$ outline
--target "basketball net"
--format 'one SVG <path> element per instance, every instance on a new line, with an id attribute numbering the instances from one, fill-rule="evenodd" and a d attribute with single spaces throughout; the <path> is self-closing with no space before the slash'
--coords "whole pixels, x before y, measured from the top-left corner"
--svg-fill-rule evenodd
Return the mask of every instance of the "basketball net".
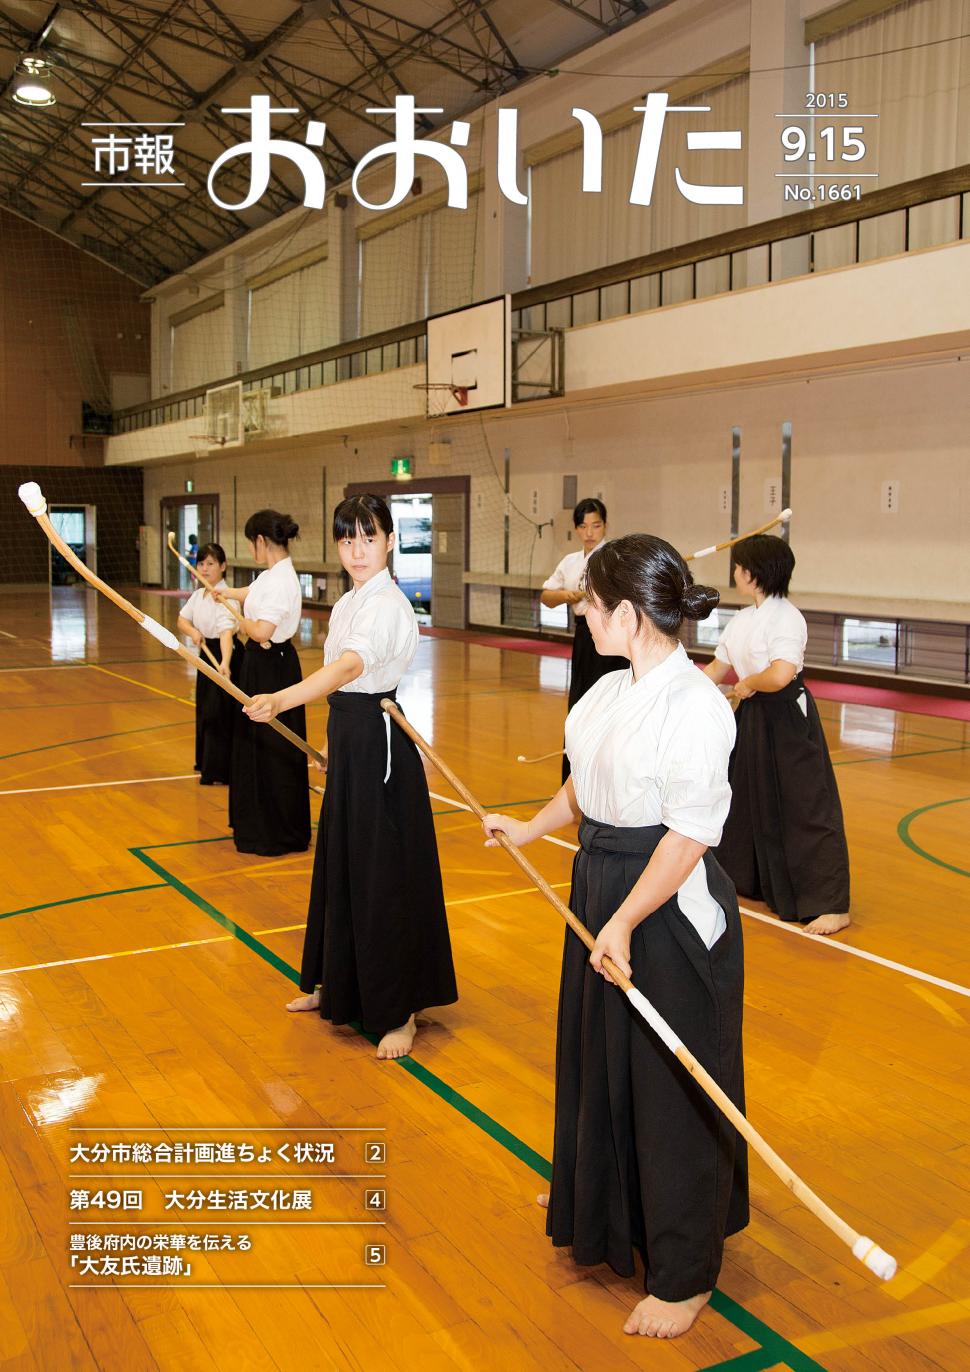
<path id="1" fill-rule="evenodd" d="M 441 417 L 449 412 L 449 399 L 453 399 L 459 407 L 465 408 L 468 403 L 468 388 L 450 383 L 416 383 L 413 388 L 426 394 L 426 412 L 428 417 Z"/>

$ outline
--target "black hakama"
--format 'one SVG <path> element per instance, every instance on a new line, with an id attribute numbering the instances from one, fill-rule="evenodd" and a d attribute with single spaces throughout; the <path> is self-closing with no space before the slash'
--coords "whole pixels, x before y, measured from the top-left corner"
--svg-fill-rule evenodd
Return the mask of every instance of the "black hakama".
<path id="1" fill-rule="evenodd" d="M 340 691 L 329 695 L 327 782 L 317 839 L 300 984 L 306 994 L 321 986 L 320 1015 L 335 1024 L 361 1022 L 366 1031 L 380 1035 L 406 1023 L 412 1013 L 458 1000 L 427 781 L 416 745 L 380 710 L 380 699 L 394 697 L 394 691 L 374 694 Z M 390 749 L 390 776 L 385 780 Z"/>
<path id="2" fill-rule="evenodd" d="M 237 704 L 233 740 L 229 816 L 237 851 L 269 856 L 306 851 L 310 842 L 310 816 L 307 759 L 300 750 L 265 724 L 252 723 Z M 291 642 L 271 643 L 267 649 L 250 638 L 243 653 L 238 684 L 249 696 L 279 691 L 302 680 L 299 658 Z M 301 706 L 281 713 L 277 718 L 302 738 L 306 738 L 305 708 Z"/>
<path id="3" fill-rule="evenodd" d="M 608 673 L 629 668 L 629 659 L 617 656 L 601 656 L 597 651 L 585 615 L 575 616 L 568 705 L 569 711 L 595 682 Z M 562 779 L 563 785 L 570 774 L 570 765 L 568 757 L 564 752 L 562 766 Z"/>
<path id="4" fill-rule="evenodd" d="M 230 784 L 232 741 L 238 705 L 231 696 L 199 671 L 196 682 L 195 770 L 199 771 L 201 785 Z M 237 682 L 241 669 L 242 645 L 234 638 L 230 662 L 230 680 Z M 221 641 L 217 638 L 205 638 L 205 643 L 217 662 L 221 660 Z"/>
<path id="5" fill-rule="evenodd" d="M 567 929 L 561 980 L 557 1045 L 554 1153 L 547 1231 L 555 1245 L 570 1245 L 579 1264 L 607 1263 L 621 1276 L 634 1275 L 634 1249 L 644 1258 L 646 1291 L 665 1301 L 680 1301 L 715 1287 L 725 1239 L 748 1223 L 747 1145 L 683 1067 L 635 1011 L 623 993 L 590 968 L 586 947 Z M 727 928 L 709 951 L 673 897 L 636 927 L 631 938 L 632 980 L 741 1110 L 744 1106 L 742 1043 L 743 954 L 740 918 L 733 886 L 708 851 L 704 858 L 708 889 L 725 913 Z M 667 827 L 617 828 L 582 820 L 573 872 L 571 908 L 595 936 L 628 895 Z"/>
<path id="6" fill-rule="evenodd" d="M 839 793 L 817 708 L 800 672 L 788 687 L 774 693 L 758 693 L 742 701 L 736 713 L 737 736 L 728 771 L 733 798 L 716 857 L 743 896 L 764 901 L 782 920 L 807 922 L 824 913 L 848 913 L 850 906 L 849 860 Z"/>

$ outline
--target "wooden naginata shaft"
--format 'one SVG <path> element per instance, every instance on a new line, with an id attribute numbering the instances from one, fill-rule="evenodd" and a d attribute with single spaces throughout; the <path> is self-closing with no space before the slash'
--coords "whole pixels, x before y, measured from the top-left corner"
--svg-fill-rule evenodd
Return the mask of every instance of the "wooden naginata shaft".
<path id="1" fill-rule="evenodd" d="M 140 610 L 88 568 L 58 534 L 47 515 L 47 503 L 37 483 L 24 483 L 19 489 L 19 494 L 27 509 L 41 527 L 50 542 L 83 579 L 104 595 L 158 641 L 171 650 L 243 705 L 251 704 L 252 699 L 231 681 L 186 648 L 171 631 Z M 314 761 L 325 767 L 324 758 L 313 747 L 278 719 L 269 720 L 269 726 Z"/>
<path id="2" fill-rule="evenodd" d="M 607 956 L 603 962 L 614 982 L 624 991 L 632 1005 L 747 1142 L 799 1201 L 851 1248 L 853 1255 L 884 1281 L 890 1279 L 896 1271 L 896 1261 L 872 1240 L 861 1234 L 827 1205 L 771 1147 L 684 1044 L 651 1003 Z M 573 914 L 545 879 L 504 833 L 496 832 L 494 837 L 587 947 L 592 949 L 595 941 L 591 933 Z M 381 706 L 408 736 L 481 820 L 486 812 L 474 796 L 389 699 L 382 699 Z"/>
<path id="3" fill-rule="evenodd" d="M 729 548 L 744 539 L 768 532 L 777 525 L 787 523 L 792 517 L 792 508 L 786 508 L 778 516 L 758 527 L 711 546 L 706 547 L 684 556 L 686 562 L 701 558 Z"/>
<path id="4" fill-rule="evenodd" d="M 210 592 L 217 601 L 228 609 L 240 626 L 243 622 L 244 617 L 235 600 L 230 597 L 225 598 L 221 597 L 214 587 L 197 569 L 192 563 L 179 552 L 175 545 L 175 534 L 170 530 L 167 540 L 167 545 L 169 549 L 176 558 L 200 584 L 204 588 Z"/>

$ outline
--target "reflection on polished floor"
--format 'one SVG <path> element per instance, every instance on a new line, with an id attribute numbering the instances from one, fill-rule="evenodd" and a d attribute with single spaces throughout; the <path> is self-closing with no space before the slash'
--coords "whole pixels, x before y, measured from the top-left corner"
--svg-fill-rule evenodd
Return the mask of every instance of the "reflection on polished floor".
<path id="1" fill-rule="evenodd" d="M 484 850 L 475 821 L 453 804 L 446 783 L 430 777 L 462 999 L 432 1016 L 410 1063 L 378 1064 L 366 1039 L 284 1011 L 299 961 L 311 855 L 271 860 L 238 856 L 227 836 L 225 790 L 199 787 L 192 770 L 191 670 L 91 591 L 69 588 L 8 599 L 0 620 L 0 803 L 4 836 L 0 952 L 0 1354 L 3 1368 L 291 1368 L 297 1360 L 328 1368 L 704 1368 L 953 1369 L 970 1365 L 967 1036 L 970 1013 L 970 953 L 965 930 L 970 878 L 970 723 L 820 700 L 846 813 L 853 868 L 855 924 L 839 941 L 812 941 L 750 915 L 746 920 L 748 1113 L 776 1148 L 839 1212 L 898 1256 L 901 1275 L 882 1287 L 755 1161 L 752 1226 L 731 1242 L 716 1303 L 685 1340 L 662 1345 L 624 1338 L 621 1323 L 637 1292 L 605 1269 L 579 1269 L 548 1244 L 534 1202 L 550 1157 L 560 924 L 502 853 Z M 536 807 L 557 786 L 557 761 L 524 768 L 514 758 L 559 746 L 567 662 L 448 638 L 425 637 L 399 697 L 409 717 L 488 807 Z M 246 1188 L 290 1195 L 306 1181 L 313 1212 L 240 1210 L 227 1198 Z M 530 854 L 551 883 L 568 889 L 570 850 L 539 843 Z M 298 637 L 305 671 L 318 665 L 325 622 L 307 617 Z M 145 1144 L 219 1144 L 179 1165 Z M 177 600 L 141 592 L 144 609 L 174 628 Z M 80 1222 L 69 1201 L 78 1188 L 112 1197 Z M 122 1264 L 150 1234 L 156 1276 Z M 333 1165 L 293 1146 L 333 1140 Z M 323 739 L 326 706 L 310 708 L 311 738 Z M 168 1204 L 177 1189 L 199 1193 L 198 1209 Z M 125 1189 L 142 1193 L 142 1211 L 124 1209 Z M 383 1162 L 364 1156 L 372 1142 L 384 1142 Z M 366 1263 L 366 1250 L 384 1247 L 386 1263 Z"/>

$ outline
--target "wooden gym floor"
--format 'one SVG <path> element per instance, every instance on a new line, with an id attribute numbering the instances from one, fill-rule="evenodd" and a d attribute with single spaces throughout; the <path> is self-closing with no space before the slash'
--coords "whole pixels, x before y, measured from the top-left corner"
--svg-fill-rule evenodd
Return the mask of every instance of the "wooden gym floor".
<path id="1" fill-rule="evenodd" d="M 484 850 L 476 824 L 430 778 L 462 1000 L 434 1014 L 411 1061 L 380 1065 L 363 1036 L 282 1011 L 296 978 L 312 855 L 270 860 L 238 856 L 227 836 L 225 790 L 195 783 L 190 671 L 92 591 L 71 588 L 6 596 L 0 623 L 0 1355 L 6 1369 L 380 1369 L 701 1369 L 955 1369 L 970 1366 L 967 1064 L 970 724 L 961 721 L 820 700 L 845 806 L 853 864 L 855 926 L 838 941 L 812 941 L 751 913 L 745 920 L 747 963 L 746 1047 L 749 1114 L 771 1143 L 836 1209 L 898 1257 L 900 1275 L 882 1287 L 754 1160 L 751 1228 L 731 1241 L 714 1305 L 686 1339 L 664 1344 L 624 1337 L 620 1324 L 638 1292 L 605 1269 L 579 1269 L 548 1244 L 534 1199 L 549 1169 L 560 923 L 502 853 Z M 427 636 L 400 696 L 410 718 L 489 807 L 532 809 L 558 785 L 555 762 L 523 768 L 513 758 L 554 748 L 560 738 L 566 665 L 562 660 Z M 70 1158 L 74 1145 L 172 1141 L 266 1144 L 332 1140 L 335 1162 L 177 1166 Z M 191 1263 L 191 1276 L 129 1275 L 132 1246 L 110 1257 L 108 1235 L 170 1235 L 166 1259 Z M 312 1189 L 312 1213 L 208 1209 L 213 1191 Z M 70 1209 L 71 1191 L 141 1190 L 144 1210 Z M 571 851 L 541 842 L 529 851 L 549 880 L 567 890 Z M 189 1250 L 176 1235 L 250 1235 L 250 1252 Z M 321 621 L 303 621 L 304 671 L 320 664 Z M 143 592 L 141 605 L 174 628 L 176 600 Z M 203 1210 L 165 1209 L 167 1192 L 197 1188 Z M 311 737 L 322 739 L 326 706 L 311 709 Z M 364 1191 L 385 1189 L 386 1210 L 365 1207 Z M 367 1162 L 364 1145 L 384 1141 L 386 1163 Z M 385 1265 L 364 1264 L 365 1245 L 383 1245 Z"/>

